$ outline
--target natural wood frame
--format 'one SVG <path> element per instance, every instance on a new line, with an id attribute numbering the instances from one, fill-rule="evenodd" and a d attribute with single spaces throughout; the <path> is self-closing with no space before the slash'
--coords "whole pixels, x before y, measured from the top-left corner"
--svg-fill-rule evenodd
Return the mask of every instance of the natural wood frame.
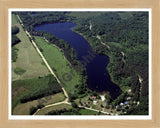
<path id="1" fill-rule="evenodd" d="M 160 30 L 160 1 L 158 0 L 113 0 L 115 1 L 108 0 L 104 1 L 102 0 L 98 1 L 94 0 L 87 1 L 83 0 L 73 0 L 69 1 L 61 0 L 51 0 L 53 1 L 47 0 L 43 1 L 43 0 L 0 0 L 0 15 L 1 19 L 0 26 L 0 86 L 1 84 L 0 93 L 0 128 L 9 128 L 13 127 L 20 128 L 24 128 L 31 127 L 29 128 L 42 127 L 62 127 L 68 128 L 72 127 L 76 128 L 85 127 L 89 128 L 92 127 L 105 127 L 120 128 L 129 127 L 136 128 L 140 127 L 149 128 L 156 128 L 160 127 L 160 117 L 159 119 L 160 111 L 160 90 L 159 83 L 160 85 L 159 73 L 160 69 L 158 64 L 160 63 L 159 52 L 160 52 L 158 43 L 160 42 L 160 36 L 159 38 Z M 17 120 L 9 120 L 8 117 L 8 70 L 9 72 L 8 63 L 8 35 L 8 16 L 9 8 L 151 8 L 152 10 L 152 119 L 150 120 L 73 120 Z"/>

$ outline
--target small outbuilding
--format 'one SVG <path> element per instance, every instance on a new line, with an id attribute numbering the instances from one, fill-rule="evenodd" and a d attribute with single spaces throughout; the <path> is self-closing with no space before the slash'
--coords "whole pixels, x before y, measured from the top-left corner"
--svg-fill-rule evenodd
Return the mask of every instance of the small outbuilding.
<path id="1" fill-rule="evenodd" d="M 127 97 L 127 100 L 131 100 L 131 97 Z"/>
<path id="2" fill-rule="evenodd" d="M 92 101 L 94 102 L 92 103 L 96 105 L 97 103 L 97 101 Z"/>
<path id="3" fill-rule="evenodd" d="M 120 105 L 121 106 L 125 105 L 121 102 Z"/>
<path id="4" fill-rule="evenodd" d="M 129 102 L 125 101 L 125 105 L 129 104 L 127 103 Z"/>

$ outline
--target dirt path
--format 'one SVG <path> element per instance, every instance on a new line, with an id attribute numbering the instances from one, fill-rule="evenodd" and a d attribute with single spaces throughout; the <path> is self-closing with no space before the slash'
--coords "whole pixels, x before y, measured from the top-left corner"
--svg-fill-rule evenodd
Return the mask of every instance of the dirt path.
<path id="1" fill-rule="evenodd" d="M 124 56 L 124 53 L 125 52 L 121 51 L 122 56 L 122 60 L 125 64 Z"/>
<path id="2" fill-rule="evenodd" d="M 102 111 L 95 109 L 82 106 L 78 106 L 78 107 L 83 108 L 97 112 L 100 112 L 104 114 L 109 114 L 107 115 L 111 114 L 109 115 L 115 115 L 113 113 L 109 113 L 109 112 Z"/>
<path id="3" fill-rule="evenodd" d="M 92 25 L 90 21 L 90 25 L 89 28 L 91 32 L 92 26 Z"/>
<path id="4" fill-rule="evenodd" d="M 67 99 L 63 100 L 65 101 L 54 103 L 55 104 L 46 105 L 46 106 L 42 108 L 37 110 L 33 115 L 36 115 L 39 111 L 44 109 L 48 107 L 57 106 L 55 105 L 65 104 L 63 103 L 68 104 L 72 104 L 70 103 L 69 103 Z"/>
<path id="5" fill-rule="evenodd" d="M 142 85 L 143 80 L 141 76 L 139 74 L 138 76 L 140 85 L 139 94 L 140 95 L 141 95 Z"/>
<path id="6" fill-rule="evenodd" d="M 59 84 L 62 85 L 60 84 L 61 82 L 60 81 L 55 74 L 51 68 L 43 55 L 36 44 L 33 40 L 31 36 L 27 30 L 25 31 L 28 36 L 31 40 L 31 42 L 35 48 L 38 53 L 39 54 L 46 65 L 48 69 L 51 73 L 56 79 Z M 41 109 L 45 109 L 44 108 L 56 105 L 64 103 L 68 103 L 68 95 L 64 88 L 61 86 L 64 94 L 66 98 L 64 101 L 52 104 L 46 106 L 42 108 Z M 17 15 L 18 18 L 22 26 L 24 26 L 19 16 Z M 40 109 L 38 109 L 35 113 L 37 113 Z"/>
<path id="7" fill-rule="evenodd" d="M 25 31 L 28 36 L 31 40 L 31 42 L 35 48 L 38 53 L 41 57 L 44 62 L 51 73 L 56 79 L 59 84 L 62 85 L 59 83 L 61 83 L 59 79 L 57 77 L 51 68 L 43 55 L 36 44 L 33 40 L 31 36 L 27 30 Z M 64 88 L 61 86 L 65 96 L 66 97 L 64 101 L 59 102 L 44 106 L 43 108 L 37 110 L 33 115 L 36 115 L 39 111 L 48 107 L 59 105 L 64 103 L 67 104 L 72 104 L 68 102 L 68 95 Z M 85 108 L 86 109 L 98 112 L 100 111 L 102 113 L 107 114 L 111 114 L 111 115 L 114 113 L 110 113 L 94 109 L 86 107 L 80 106 L 81 107 Z M 24 26 L 23 23 L 18 15 L 17 16 L 22 26 Z M 108 49 L 109 47 L 109 46 L 102 42 L 101 43 L 107 47 Z M 90 28 L 92 27 L 91 25 Z M 98 36 L 97 37 L 99 40 Z"/>
<path id="8" fill-rule="evenodd" d="M 97 34 L 97 39 L 99 39 L 101 44 L 105 46 L 109 49 L 110 49 L 109 45 L 106 44 L 101 41 L 101 37 L 98 35 Z"/>

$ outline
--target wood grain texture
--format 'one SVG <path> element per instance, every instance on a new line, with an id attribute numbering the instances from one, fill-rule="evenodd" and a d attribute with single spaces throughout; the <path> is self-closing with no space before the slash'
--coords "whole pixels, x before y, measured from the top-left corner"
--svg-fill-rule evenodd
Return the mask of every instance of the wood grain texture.
<path id="1" fill-rule="evenodd" d="M 98 128 L 122 128 L 126 127 L 135 128 L 160 128 L 160 117 L 159 119 L 160 113 L 160 65 L 159 67 L 160 61 L 160 35 L 160 0 L 0 0 L 0 128 L 55 128 Z M 151 8 L 152 10 L 152 120 L 92 120 L 62 120 L 22 120 L 8 120 L 8 9 L 11 8 Z"/>

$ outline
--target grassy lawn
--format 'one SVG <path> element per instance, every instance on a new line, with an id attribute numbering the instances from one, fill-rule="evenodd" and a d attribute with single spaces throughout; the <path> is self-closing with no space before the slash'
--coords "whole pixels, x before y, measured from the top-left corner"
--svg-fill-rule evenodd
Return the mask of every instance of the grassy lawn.
<path id="1" fill-rule="evenodd" d="M 71 64 L 64 58 L 64 56 L 63 52 L 60 51 L 59 48 L 58 48 L 52 44 L 50 44 L 47 42 L 41 37 L 34 37 L 35 39 L 35 41 L 40 49 L 41 49 L 42 53 L 46 59 L 50 66 L 53 70 L 60 80 L 60 81 L 64 83 L 64 84 L 61 85 L 68 91 L 66 92 L 70 92 L 74 90 L 75 89 L 75 85 L 78 84 L 79 84 L 79 80 L 80 76 L 75 70 L 74 71 L 72 67 L 70 67 L 66 66 Z M 64 80 L 66 79 L 68 78 L 66 77 L 71 77 L 71 80 Z"/>
<path id="2" fill-rule="evenodd" d="M 43 65 L 41 64 L 42 62 L 42 60 L 32 45 L 29 39 L 26 34 L 23 30 L 19 23 L 15 26 L 18 26 L 20 30 L 20 31 L 17 35 L 17 36 L 21 41 L 20 43 L 14 46 L 15 47 L 18 49 L 17 55 L 17 59 L 15 63 L 14 61 L 12 64 L 12 80 L 25 79 L 32 78 L 40 76 L 45 76 L 50 73 L 49 72 L 47 68 Z M 16 68 L 20 68 L 26 70 L 26 72 L 24 74 L 20 75 L 16 74 L 14 71 Z"/>
<path id="3" fill-rule="evenodd" d="M 47 98 L 41 98 L 37 100 L 30 101 L 26 103 L 20 104 L 16 106 L 13 112 L 13 115 L 29 115 L 30 113 L 30 109 L 32 106 L 35 107 L 40 103 L 37 101 L 43 101 L 43 104 L 46 105 L 58 102 L 63 101 L 65 98 L 63 93 L 58 93 L 54 95 L 49 96 L 51 97 L 49 98 L 45 97 Z"/>
<path id="4" fill-rule="evenodd" d="M 12 25 L 18 24 L 18 20 L 15 14 L 12 14 L 11 19 L 12 17 Z"/>
<path id="5" fill-rule="evenodd" d="M 62 104 L 58 105 L 45 108 L 39 111 L 36 115 L 44 115 L 51 111 L 56 110 L 60 110 L 66 108 L 64 109 L 68 109 L 67 110 L 72 108 L 72 106 L 68 104 Z"/>
<path id="6" fill-rule="evenodd" d="M 80 109 L 80 111 L 79 112 L 83 115 L 97 115 L 98 113 L 98 112 L 86 109 Z"/>

